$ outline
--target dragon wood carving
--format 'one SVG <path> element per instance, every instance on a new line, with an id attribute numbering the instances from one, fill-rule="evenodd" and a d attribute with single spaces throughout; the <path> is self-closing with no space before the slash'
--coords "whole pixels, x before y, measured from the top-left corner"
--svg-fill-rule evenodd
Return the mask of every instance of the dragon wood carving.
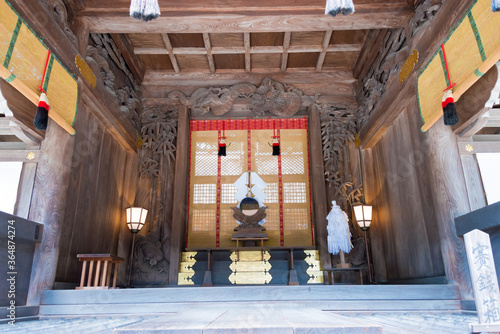
<path id="1" fill-rule="evenodd" d="M 190 108 L 194 114 L 203 115 L 210 112 L 218 116 L 222 116 L 231 110 L 237 98 L 250 98 L 251 102 L 250 109 L 258 115 L 262 115 L 266 112 L 282 117 L 289 117 L 295 115 L 300 109 L 303 103 L 307 104 L 311 104 L 313 99 L 303 94 L 303 92 L 289 85 L 285 85 L 267 78 L 262 81 L 261 85 L 257 87 L 250 83 L 241 83 L 228 87 L 220 87 L 202 88 L 198 89 L 188 98 L 183 92 L 177 91 L 173 91 L 168 94 L 168 98 L 178 98 L 180 103 Z"/>

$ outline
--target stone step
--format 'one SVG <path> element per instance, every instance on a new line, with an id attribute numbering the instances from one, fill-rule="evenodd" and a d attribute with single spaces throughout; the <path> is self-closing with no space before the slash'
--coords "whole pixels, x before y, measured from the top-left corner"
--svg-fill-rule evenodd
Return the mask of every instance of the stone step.
<path id="1" fill-rule="evenodd" d="M 282 334 L 305 333 L 315 332 L 313 333 L 374 334 L 382 333 L 382 326 L 366 322 L 362 320 L 354 322 L 349 321 L 338 315 L 332 315 L 315 308 L 276 307 L 268 304 L 261 304 L 257 305 L 241 305 L 228 308 L 218 306 L 209 308 L 201 307 L 195 307 L 179 313 L 114 329 L 114 333 L 127 334 L 139 333 L 143 334 L 152 333 L 199 333 L 208 334 L 223 333 Z"/>
<path id="2" fill-rule="evenodd" d="M 179 287 L 136 289 L 90 290 L 48 290 L 43 292 L 40 308 L 40 316 L 65 315 L 131 314 L 164 314 L 182 311 L 194 305 L 200 305 L 210 308 L 216 305 L 220 307 L 233 307 L 239 304 L 252 305 L 264 303 L 277 307 L 281 305 L 300 308 L 305 307 L 318 308 L 327 311 L 347 311 L 432 310 L 461 310 L 457 287 L 452 285 L 430 285 L 420 286 L 377 285 L 353 286 L 341 285 L 331 286 L 321 285 L 299 286 L 268 286 L 196 287 Z"/>

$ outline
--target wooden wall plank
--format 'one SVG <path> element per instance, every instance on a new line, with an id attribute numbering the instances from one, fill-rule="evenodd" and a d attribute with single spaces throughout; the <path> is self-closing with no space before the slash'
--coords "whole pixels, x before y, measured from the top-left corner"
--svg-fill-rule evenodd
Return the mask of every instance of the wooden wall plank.
<path id="1" fill-rule="evenodd" d="M 485 207 L 487 204 L 486 197 L 480 172 L 477 160 L 477 156 L 475 155 L 461 155 L 461 160 L 464 173 L 465 180 L 467 188 L 467 193 L 471 211 L 473 211 Z"/>
<path id="2" fill-rule="evenodd" d="M 31 202 L 35 179 L 36 173 L 37 163 L 31 162 L 24 162 L 22 167 L 16 201 L 14 208 L 14 215 L 27 219 L 29 215 L 29 210 Z"/>
<path id="3" fill-rule="evenodd" d="M 371 256 L 374 273 L 374 281 L 380 283 L 387 282 L 387 267 L 385 259 L 384 241 L 382 236 L 383 230 L 383 222 L 380 214 L 381 208 L 377 206 L 377 201 L 379 194 L 377 191 L 377 177 L 375 173 L 372 149 L 366 149 L 361 152 L 362 162 L 361 162 L 363 177 L 364 200 L 367 205 L 373 205 L 373 212 L 372 223 L 368 235 L 370 239 L 371 249 Z"/>

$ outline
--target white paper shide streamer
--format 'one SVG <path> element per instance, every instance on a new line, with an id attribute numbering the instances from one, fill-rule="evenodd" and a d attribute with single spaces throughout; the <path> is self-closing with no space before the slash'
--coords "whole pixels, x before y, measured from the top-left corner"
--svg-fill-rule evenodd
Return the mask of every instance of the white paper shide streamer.
<path id="1" fill-rule="evenodd" d="M 494 12 L 500 12 L 500 0 L 492 0 L 491 5 L 493 13 Z"/>
<path id="2" fill-rule="evenodd" d="M 328 233 L 328 249 L 331 254 L 338 254 L 341 250 L 345 253 L 349 253 L 351 249 L 351 235 L 349 229 L 348 221 L 348 217 L 346 213 L 337 205 L 336 206 L 336 201 L 332 201 L 332 208 L 327 217 L 328 223 L 327 229 Z"/>
<path id="3" fill-rule="evenodd" d="M 351 0 L 327 0 L 326 3 L 325 11 L 325 15 L 330 15 L 334 17 L 339 14 L 341 13 L 344 15 L 352 14 L 355 11 L 353 1 Z"/>
<path id="4" fill-rule="evenodd" d="M 161 15 L 158 0 L 131 0 L 130 13 L 131 17 L 145 21 L 149 21 L 157 18 Z"/>

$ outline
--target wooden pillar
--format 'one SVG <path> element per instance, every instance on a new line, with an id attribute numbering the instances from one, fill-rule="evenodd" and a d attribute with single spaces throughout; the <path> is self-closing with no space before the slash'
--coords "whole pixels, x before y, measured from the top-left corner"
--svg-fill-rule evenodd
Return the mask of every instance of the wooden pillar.
<path id="1" fill-rule="evenodd" d="M 320 112 L 315 106 L 311 106 L 309 112 L 309 140 L 311 188 L 313 207 L 313 213 L 316 236 L 316 245 L 320 252 L 322 265 L 325 267 L 331 267 L 331 257 L 328 251 L 327 236 L 327 222 L 326 218 L 328 214 L 328 206 L 326 200 L 326 190 L 324 174 L 324 165 L 321 134 Z"/>
<path id="2" fill-rule="evenodd" d="M 181 253 L 184 247 L 185 242 L 187 211 L 187 205 L 189 162 L 190 146 L 189 148 L 190 138 L 190 121 L 189 110 L 184 106 L 180 106 L 178 120 L 175 170 L 174 191 L 172 213 L 171 248 L 170 254 L 169 285 L 177 285 L 180 260 Z"/>
<path id="3" fill-rule="evenodd" d="M 472 289 L 463 240 L 457 236 L 454 222 L 454 218 L 470 211 L 467 189 L 456 137 L 450 127 L 445 126 L 441 119 L 428 131 L 425 137 L 425 146 L 428 153 L 429 167 L 429 182 L 434 204 L 436 224 L 438 228 L 441 244 L 442 256 L 446 275 L 449 282 L 458 284 L 462 295 L 462 299 L 472 298 Z M 414 104 L 414 111 L 418 110 Z"/>
<path id="4" fill-rule="evenodd" d="M 52 289 L 54 283 L 59 252 L 60 226 L 63 222 L 65 216 L 66 198 L 68 188 L 74 142 L 74 138 L 50 119 L 41 148 L 41 155 L 36 173 L 32 201 L 28 219 L 44 224 L 42 242 L 36 246 L 33 263 L 29 290 L 28 294 L 27 305 L 39 305 L 41 293 L 43 289 Z"/>

